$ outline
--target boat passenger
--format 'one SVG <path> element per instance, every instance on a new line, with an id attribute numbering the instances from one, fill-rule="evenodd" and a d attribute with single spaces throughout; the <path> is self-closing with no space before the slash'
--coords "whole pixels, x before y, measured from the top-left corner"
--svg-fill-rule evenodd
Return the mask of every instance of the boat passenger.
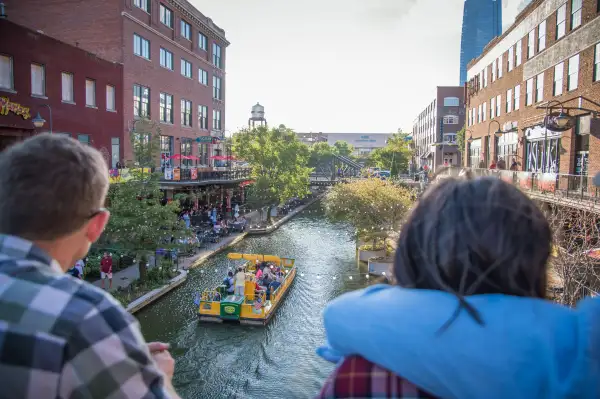
<path id="1" fill-rule="evenodd" d="M 410 397 L 415 398 L 564 399 L 568 398 L 589 399 L 600 397 L 600 300 L 586 297 L 575 307 L 568 307 L 546 300 L 548 259 L 551 251 L 552 235 L 549 223 L 534 202 L 518 189 L 500 179 L 488 177 L 473 180 L 459 179 L 444 179 L 423 196 L 400 233 L 393 270 L 392 285 L 376 285 L 340 296 L 327 306 L 323 316 L 328 344 L 317 350 L 322 357 L 339 365 L 327 381 L 318 398 Z"/>
<path id="2" fill-rule="evenodd" d="M 277 276 L 276 280 L 273 281 L 269 284 L 267 292 L 267 300 L 270 300 L 271 293 L 275 292 L 281 285 L 281 278 Z"/>
<path id="3" fill-rule="evenodd" d="M 223 280 L 223 284 L 226 288 L 227 293 L 229 294 L 233 294 L 235 290 L 235 288 L 233 272 L 230 270 L 228 273 L 227 277 Z"/>
<path id="4" fill-rule="evenodd" d="M 256 277 L 258 281 L 262 280 L 263 274 L 263 272 L 262 267 L 258 267 L 256 273 Z"/>
<path id="5" fill-rule="evenodd" d="M 213 301 L 215 302 L 219 302 L 221 301 L 221 297 L 220 293 L 216 291 L 213 297 Z"/>
<path id="6" fill-rule="evenodd" d="M 235 276 L 235 290 L 234 288 L 235 295 L 244 296 L 245 284 L 245 274 L 242 267 L 239 267 L 237 272 Z"/>

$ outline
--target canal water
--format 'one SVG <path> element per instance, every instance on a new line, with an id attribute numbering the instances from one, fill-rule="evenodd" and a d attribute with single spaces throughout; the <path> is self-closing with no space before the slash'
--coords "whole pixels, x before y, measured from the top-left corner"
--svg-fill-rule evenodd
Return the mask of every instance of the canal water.
<path id="1" fill-rule="evenodd" d="M 352 238 L 352 230 L 346 225 L 327 221 L 319 204 L 315 204 L 270 235 L 247 238 L 231 250 L 236 252 L 271 254 L 295 258 L 299 272 L 288 296 L 269 325 L 265 327 L 255 327 L 199 323 L 193 301 L 194 293 L 220 284 L 225 276 L 228 264 L 225 253 L 216 256 L 198 269 L 192 270 L 187 283 L 136 316 L 140 321 L 144 335 L 148 341 L 162 341 L 170 343 L 176 363 L 174 383 L 181 396 L 187 398 L 312 398 L 334 366 L 315 356 L 315 349 L 325 341 L 321 316 L 322 310 L 327 303 L 344 292 L 364 287 L 368 281 L 364 273 L 360 273 L 355 258 L 355 243 Z"/>

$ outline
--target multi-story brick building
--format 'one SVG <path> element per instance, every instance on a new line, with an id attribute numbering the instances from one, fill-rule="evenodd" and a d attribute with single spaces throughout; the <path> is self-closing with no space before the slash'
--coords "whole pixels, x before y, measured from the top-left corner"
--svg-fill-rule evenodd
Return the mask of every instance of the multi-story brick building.
<path id="1" fill-rule="evenodd" d="M 461 155 L 456 144 L 457 133 L 465 125 L 464 87 L 436 87 L 434 98 L 415 120 L 413 125 L 412 138 L 415 147 L 418 167 L 426 165 L 434 169 L 439 166 L 446 165 L 457 165 L 461 163 Z"/>
<path id="2" fill-rule="evenodd" d="M 600 107 L 600 0 L 533 0 L 518 16 L 514 24 L 501 36 L 491 41 L 481 56 L 469 63 L 466 104 L 467 110 L 467 132 L 465 165 L 475 167 L 489 167 L 492 162 L 502 159 L 508 168 L 522 171 L 585 175 L 600 172 L 600 126 L 596 117 Z M 547 114 L 558 114 L 562 110 L 564 115 L 572 115 L 573 127 L 565 131 L 543 123 Z"/>
<path id="3" fill-rule="evenodd" d="M 225 32 L 185 0 L 115 0 L 74 2 L 66 0 L 5 0 L 7 16 L 10 20 L 83 49 L 100 57 L 123 66 L 123 84 L 119 97 L 123 98 L 123 124 L 117 133 L 126 135 L 132 130 L 135 120 L 145 116 L 159 123 L 161 130 L 162 167 L 182 166 L 183 171 L 194 162 L 204 166 L 214 166 L 211 158 L 222 150 L 217 140 L 223 136 L 225 115 L 225 49 L 229 44 L 225 37 Z M 124 140 L 124 161 L 132 160 L 130 140 Z M 171 157 L 178 154 L 197 157 L 200 161 L 180 160 L 174 161 Z"/>
<path id="4" fill-rule="evenodd" d="M 102 152 L 108 164 L 114 166 L 123 157 L 122 66 L 99 58 L 83 50 L 18 25 L 6 19 L 0 19 L 0 35 L 3 39 L 0 44 L 0 150 L 15 142 L 38 133 L 49 133 L 67 135 L 93 146 Z M 43 121 L 38 122 L 41 126 L 36 128 L 33 123 L 38 114 Z"/>

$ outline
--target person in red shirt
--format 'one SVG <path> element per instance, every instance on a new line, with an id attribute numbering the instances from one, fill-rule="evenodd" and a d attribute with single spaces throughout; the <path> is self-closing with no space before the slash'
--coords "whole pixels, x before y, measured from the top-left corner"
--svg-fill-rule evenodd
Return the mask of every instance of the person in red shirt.
<path id="1" fill-rule="evenodd" d="M 101 273 L 101 286 L 104 290 L 104 282 L 107 277 L 109 281 L 109 291 L 112 287 L 112 258 L 110 254 L 105 252 L 102 258 L 100 263 Z"/>

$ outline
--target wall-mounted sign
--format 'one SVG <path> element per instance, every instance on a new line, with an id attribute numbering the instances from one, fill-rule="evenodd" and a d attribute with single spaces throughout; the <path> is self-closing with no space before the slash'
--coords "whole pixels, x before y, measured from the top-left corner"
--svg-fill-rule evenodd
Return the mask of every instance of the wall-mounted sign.
<path id="1" fill-rule="evenodd" d="M 545 117 L 544 122 L 544 126 L 549 130 L 557 132 L 563 132 L 569 130 L 575 126 L 576 119 L 572 116 L 557 112 L 554 112 Z"/>
<path id="2" fill-rule="evenodd" d="M 196 137 L 196 142 L 201 143 L 213 143 L 213 137 L 211 136 L 198 136 L 200 137 Z"/>
<path id="3" fill-rule="evenodd" d="M 17 103 L 11 102 L 8 97 L 0 97 L 0 115 L 8 115 L 9 111 L 21 117 L 26 120 L 31 117 L 30 112 L 30 108 L 21 105 Z"/>

